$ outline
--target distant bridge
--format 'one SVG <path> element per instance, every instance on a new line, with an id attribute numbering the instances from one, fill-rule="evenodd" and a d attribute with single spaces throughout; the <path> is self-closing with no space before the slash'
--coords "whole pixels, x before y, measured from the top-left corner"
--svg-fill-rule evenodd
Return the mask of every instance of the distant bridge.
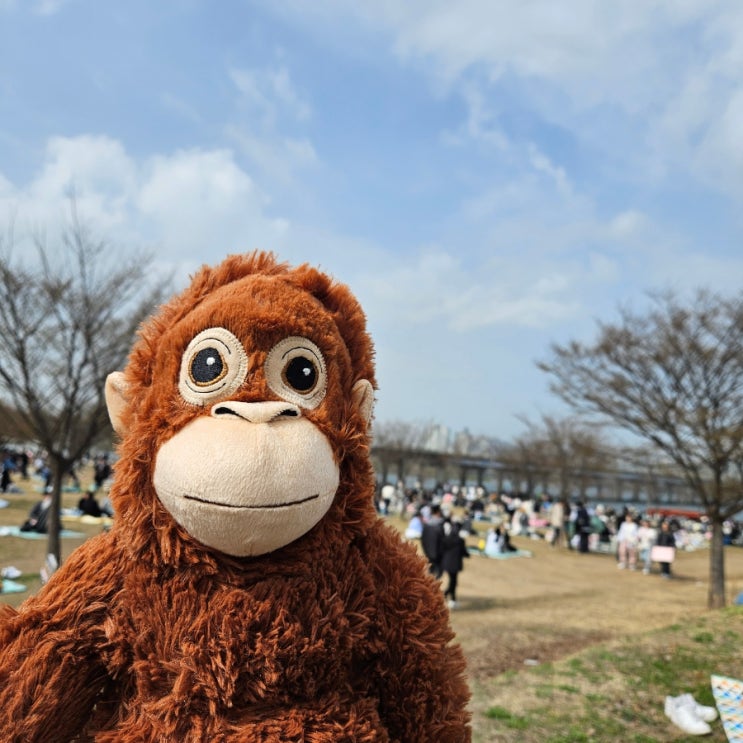
<path id="1" fill-rule="evenodd" d="M 477 457 L 419 449 L 415 450 L 373 446 L 371 451 L 372 459 L 379 482 L 420 480 L 424 484 L 431 481 L 455 483 L 461 485 L 479 485 L 496 492 L 527 492 L 533 495 L 544 494 L 581 498 L 590 503 L 628 503 L 649 505 L 690 505 L 698 503 L 698 498 L 683 478 L 672 474 L 651 471 L 641 472 L 633 470 L 583 470 L 579 468 L 563 470 L 557 467 L 514 464 L 486 457 Z"/>

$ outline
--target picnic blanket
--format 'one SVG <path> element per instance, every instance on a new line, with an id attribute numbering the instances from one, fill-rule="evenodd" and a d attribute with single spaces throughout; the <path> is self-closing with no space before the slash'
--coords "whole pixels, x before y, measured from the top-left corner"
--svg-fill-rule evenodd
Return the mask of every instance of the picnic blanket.
<path id="1" fill-rule="evenodd" d="M 21 583 L 8 579 L 2 579 L 2 589 L 0 593 L 4 594 L 11 593 L 16 593 L 23 592 L 27 590 L 27 586 Z"/>
<path id="2" fill-rule="evenodd" d="M 97 517 L 83 514 L 69 514 L 63 513 L 61 517 L 63 521 L 77 522 L 86 524 L 108 526 L 113 525 L 113 519 L 108 516 Z"/>
<path id="3" fill-rule="evenodd" d="M 470 554 L 476 554 L 491 559 L 497 559 L 502 560 L 520 557 L 532 557 L 533 553 L 528 550 L 519 549 L 514 551 L 508 551 L 500 553 L 492 553 L 488 554 L 476 548 L 470 548 Z"/>
<path id="4" fill-rule="evenodd" d="M 718 711 L 729 743 L 743 743 L 743 680 L 717 675 L 711 675 L 711 686 Z"/>
<path id="5" fill-rule="evenodd" d="M 0 537 L 5 536 L 13 536 L 32 540 L 47 539 L 49 534 L 33 532 L 22 532 L 19 526 L 0 526 Z M 86 535 L 80 532 L 63 529 L 60 532 L 60 537 L 65 538 L 85 537 Z"/>

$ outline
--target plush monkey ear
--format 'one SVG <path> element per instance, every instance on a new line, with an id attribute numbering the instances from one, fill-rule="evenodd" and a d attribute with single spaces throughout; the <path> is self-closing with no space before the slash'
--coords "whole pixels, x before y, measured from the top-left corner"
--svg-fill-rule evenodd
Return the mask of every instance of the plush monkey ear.
<path id="1" fill-rule="evenodd" d="M 123 372 L 116 371 L 109 374 L 106 380 L 105 389 L 105 397 L 109 415 L 114 431 L 122 438 L 126 432 L 122 420 L 122 415 L 124 410 L 128 404 L 128 386 L 125 380 Z"/>
<path id="2" fill-rule="evenodd" d="M 354 384 L 352 391 L 352 395 L 355 406 L 356 405 L 368 426 L 371 420 L 374 398 L 374 393 L 372 385 L 367 379 L 361 379 Z"/>

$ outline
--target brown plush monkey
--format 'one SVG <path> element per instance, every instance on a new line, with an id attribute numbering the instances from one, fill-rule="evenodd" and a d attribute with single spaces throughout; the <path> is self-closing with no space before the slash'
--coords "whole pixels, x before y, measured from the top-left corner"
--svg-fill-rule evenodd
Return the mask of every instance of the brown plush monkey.
<path id="1" fill-rule="evenodd" d="M 111 498 L 116 511 L 112 531 L 89 540 L 73 553 L 42 590 L 19 608 L 0 610 L 0 741 L 49 743 L 69 741 L 215 743 L 264 741 L 444 743 L 470 741 L 463 656 L 453 637 L 441 592 L 416 553 L 375 516 L 368 433 L 375 384 L 371 344 L 361 309 L 346 287 L 308 266 L 291 269 L 266 253 L 230 257 L 215 269 L 202 268 L 189 287 L 144 326 L 124 373 L 112 373 L 107 384 L 108 411 L 121 441 Z"/>

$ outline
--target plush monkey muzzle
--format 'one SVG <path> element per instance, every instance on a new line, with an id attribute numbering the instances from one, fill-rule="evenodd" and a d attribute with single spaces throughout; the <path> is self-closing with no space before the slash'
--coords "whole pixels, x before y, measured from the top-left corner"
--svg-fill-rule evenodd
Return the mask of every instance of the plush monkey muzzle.
<path id="1" fill-rule="evenodd" d="M 268 553 L 288 544 L 306 533 L 325 515 L 331 504 L 339 483 L 339 470 L 327 439 L 302 413 L 298 406 L 284 402 L 249 403 L 229 400 L 215 404 L 209 414 L 194 419 L 161 447 L 156 458 L 153 481 L 159 499 L 175 520 L 200 542 L 233 556 L 253 556 Z"/>

